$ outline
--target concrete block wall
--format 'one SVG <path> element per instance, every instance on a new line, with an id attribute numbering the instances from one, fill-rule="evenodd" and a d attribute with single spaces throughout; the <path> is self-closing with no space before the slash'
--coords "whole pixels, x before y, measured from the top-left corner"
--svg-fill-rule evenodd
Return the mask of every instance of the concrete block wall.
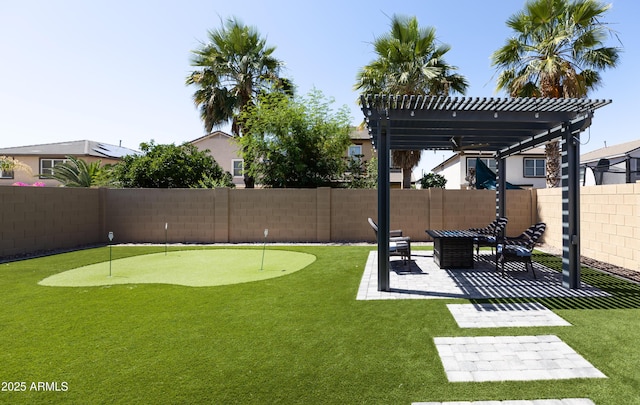
<path id="1" fill-rule="evenodd" d="M 371 217 L 377 223 L 377 190 L 361 189 L 330 189 L 330 218 L 328 223 L 330 226 L 332 241 L 367 241 L 371 242 L 375 240 L 375 233 L 368 223 L 367 218 Z M 392 227 L 396 223 L 392 219 Z"/>
<path id="2" fill-rule="evenodd" d="M 66 189 L 42 187 L 9 187 L 0 187 L 1 214 L 0 219 L 0 256 L 9 256 L 42 250 L 65 249 L 90 244 L 98 243 L 100 227 L 99 200 L 97 190 L 83 189 Z"/>
<path id="3" fill-rule="evenodd" d="M 580 239 L 581 255 L 640 272 L 640 182 L 633 184 L 626 184 L 580 187 Z M 554 247 L 562 248 L 562 238 L 561 189 L 541 189 L 537 191 L 537 210 L 541 220 L 547 223 L 547 228 L 545 242 Z"/>
<path id="4" fill-rule="evenodd" d="M 375 241 L 374 234 L 367 222 L 367 217 L 377 218 L 377 190 L 313 189 L 88 189 L 21 187 L 0 187 L 0 257 L 38 251 L 73 247 L 107 242 L 107 232 L 114 231 L 116 243 L 163 243 L 165 239 L 164 224 L 168 224 L 167 240 L 171 243 L 220 243 L 263 242 L 265 228 L 269 230 L 268 242 L 316 242 Z M 581 249 L 584 256 L 640 271 L 640 183 L 581 188 Z M 484 226 L 495 217 L 495 193 L 487 190 L 430 190 L 391 190 L 391 228 L 399 229 L 416 241 L 429 240 L 424 229 L 465 229 Z M 507 235 L 514 236 L 539 220 L 548 223 L 543 242 L 558 248 L 562 247 L 561 189 L 507 190 Z"/>
<path id="5" fill-rule="evenodd" d="M 512 237 L 517 236 L 532 225 L 538 222 L 538 217 L 536 209 L 536 191 L 532 189 L 528 190 L 507 190 L 506 196 L 507 200 L 507 204 L 506 215 L 508 219 L 508 223 L 506 229 L 506 235 Z M 546 231 L 541 240 L 545 241 Z"/>
<path id="6" fill-rule="evenodd" d="M 264 238 L 264 230 L 268 229 L 268 241 L 297 242 L 316 241 L 318 236 L 317 221 L 317 193 L 323 194 L 324 189 L 235 189 L 229 191 L 229 209 L 228 213 L 229 223 L 229 242 L 235 243 L 242 242 L 262 242 Z"/>
<path id="7" fill-rule="evenodd" d="M 121 243 L 134 243 L 138 242 L 159 243 L 165 243 L 165 224 L 167 224 L 167 241 L 177 243 L 209 243 L 214 241 L 214 218 L 215 196 L 214 190 L 182 189 L 108 189 L 104 195 L 105 218 L 104 222 L 103 241 L 107 241 L 106 236 L 109 231 L 115 232 L 114 242 Z"/>
<path id="8" fill-rule="evenodd" d="M 431 214 L 430 211 L 431 206 L 430 201 L 430 195 L 428 190 L 423 190 L 399 189 L 397 190 L 391 190 L 390 199 L 390 205 L 391 209 L 390 216 L 390 223 L 391 229 L 401 229 L 403 232 L 403 236 L 409 236 L 412 240 L 421 241 L 425 241 L 429 239 L 424 230 L 430 229 Z"/>
<path id="9" fill-rule="evenodd" d="M 561 249 L 563 241 L 562 214 L 562 192 L 561 188 L 550 188 L 546 189 L 537 189 L 537 211 L 540 222 L 545 222 L 547 226 L 544 235 L 544 242 L 551 246 Z M 581 227 L 584 225 L 581 222 Z"/>
<path id="10" fill-rule="evenodd" d="M 633 184 L 623 184 L 585 187 L 581 189 L 581 249 L 583 255 L 609 263 L 636 270 L 640 270 L 640 182 Z"/>
<path id="11" fill-rule="evenodd" d="M 229 242 L 262 242 L 264 238 L 264 230 L 269 229 L 268 241 L 301 242 L 316 241 L 318 233 L 317 226 L 317 195 L 320 190 L 312 189 L 238 189 L 229 191 Z"/>

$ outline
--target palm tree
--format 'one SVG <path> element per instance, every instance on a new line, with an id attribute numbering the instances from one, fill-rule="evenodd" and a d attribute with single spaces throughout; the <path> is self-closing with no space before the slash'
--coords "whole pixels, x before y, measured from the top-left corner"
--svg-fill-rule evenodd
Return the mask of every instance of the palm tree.
<path id="1" fill-rule="evenodd" d="M 193 51 L 192 65 L 198 68 L 187 77 L 186 84 L 198 87 L 193 96 L 194 102 L 199 109 L 206 131 L 211 132 L 214 126 L 231 122 L 231 131 L 234 136 L 242 136 L 241 113 L 254 103 L 259 93 L 279 86 L 286 91 L 290 90 L 290 83 L 278 76 L 283 63 L 271 55 L 276 47 L 269 47 L 254 27 L 246 26 L 235 18 L 226 20 L 222 28 L 208 32 L 208 43 L 203 43 L 199 49 Z M 245 186 L 254 187 L 253 179 L 245 176 Z"/>
<path id="2" fill-rule="evenodd" d="M 445 44 L 437 44 L 435 27 L 420 28 L 416 17 L 407 17 L 394 15 L 391 19 L 391 31 L 374 40 L 373 45 L 378 58 L 362 68 L 357 75 L 357 81 L 354 88 L 362 93 L 387 93 L 412 95 L 416 94 L 447 95 L 451 92 L 464 93 L 468 86 L 466 78 L 453 72 L 457 68 L 446 63 L 444 56 L 451 48 Z M 393 163 L 403 169 L 403 188 L 410 188 L 411 170 L 419 163 L 421 151 L 392 150 Z"/>
<path id="3" fill-rule="evenodd" d="M 601 19 L 611 6 L 594 0 L 531 0 L 526 3 L 524 10 L 513 15 L 507 21 L 507 25 L 514 30 L 515 36 L 507 40 L 506 44 L 492 54 L 492 64 L 501 70 L 497 82 L 497 91 L 503 90 L 513 97 L 579 98 L 587 96 L 589 91 L 598 87 L 601 83 L 600 71 L 617 66 L 619 48 L 605 46 L 604 42 L 608 35 L 612 32 Z M 560 177 L 560 149 L 558 141 L 546 144 L 547 174 L 547 187 L 557 187 Z"/>
<path id="4" fill-rule="evenodd" d="M 53 179 L 58 181 L 67 187 L 93 187 L 109 184 L 108 176 L 106 172 L 109 168 L 101 166 L 101 161 L 96 161 L 89 163 L 82 159 L 71 156 L 66 156 L 66 161 L 55 165 L 52 174 L 48 175 L 43 175 L 44 178 Z"/>

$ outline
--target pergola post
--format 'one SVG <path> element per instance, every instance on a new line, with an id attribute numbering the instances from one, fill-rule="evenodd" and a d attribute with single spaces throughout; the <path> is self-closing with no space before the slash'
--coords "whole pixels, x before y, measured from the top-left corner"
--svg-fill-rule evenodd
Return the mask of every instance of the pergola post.
<path id="1" fill-rule="evenodd" d="M 378 196 L 378 230 L 377 234 L 378 250 L 378 291 L 389 291 L 390 286 L 389 267 L 389 243 L 390 221 L 390 176 L 389 172 L 390 146 L 387 121 L 388 117 L 382 116 L 377 119 L 380 121 L 378 127 Z"/>
<path id="2" fill-rule="evenodd" d="M 496 193 L 496 211 L 497 217 L 506 217 L 506 160 L 502 156 L 496 157 L 497 170 Z"/>
<path id="3" fill-rule="evenodd" d="M 562 215 L 563 237 L 562 272 L 562 286 L 572 289 L 578 289 L 580 285 L 580 208 L 579 159 L 579 139 L 580 129 L 574 132 L 570 123 L 566 123 L 562 137 L 562 175 L 561 179 L 562 193 Z"/>

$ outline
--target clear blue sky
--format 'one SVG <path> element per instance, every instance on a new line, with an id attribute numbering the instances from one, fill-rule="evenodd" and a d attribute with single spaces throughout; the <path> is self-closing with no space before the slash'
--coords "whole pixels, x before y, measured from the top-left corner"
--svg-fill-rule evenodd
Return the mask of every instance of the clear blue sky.
<path id="1" fill-rule="evenodd" d="M 375 37 L 389 31 L 389 16 L 394 14 L 415 15 L 421 26 L 435 26 L 439 40 L 453 46 L 446 59 L 469 79 L 468 97 L 505 97 L 494 92 L 495 80 L 489 57 L 511 34 L 504 21 L 523 7 L 524 0 L 372 1 L 349 0 L 313 2 L 300 1 L 216 0 L 147 1 L 137 0 L 58 0 L 1 0 L 0 7 L 0 147 L 89 139 L 133 148 L 153 138 L 157 143 L 180 143 L 202 137 L 204 130 L 191 97 L 194 89 L 184 86 L 184 80 L 190 71 L 190 52 L 206 39 L 208 30 L 219 27 L 221 18 L 236 16 L 246 24 L 255 26 L 271 46 L 276 46 L 275 56 L 286 63 L 285 75 L 293 80 L 303 95 L 314 87 L 335 100 L 334 108 L 347 104 L 351 108 L 354 125 L 362 121 L 362 115 L 355 102 L 358 95 L 352 89 L 358 69 L 375 58 L 371 44 Z M 612 0 L 613 6 L 606 19 L 619 34 L 624 49 L 620 68 L 603 73 L 604 86 L 588 96 L 594 99 L 612 99 L 614 103 L 597 111 L 591 129 L 583 134 L 582 152 L 640 138 L 635 122 L 640 91 L 637 69 L 640 64 L 640 3 L 635 0 Z M 451 154 L 426 152 L 417 174 L 429 170 Z M 609 44 L 620 46 L 613 38 Z"/>

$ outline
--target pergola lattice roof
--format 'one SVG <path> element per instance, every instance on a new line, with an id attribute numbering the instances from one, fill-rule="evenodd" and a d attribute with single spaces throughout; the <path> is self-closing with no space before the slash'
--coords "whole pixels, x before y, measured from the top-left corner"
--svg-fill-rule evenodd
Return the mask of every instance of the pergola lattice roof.
<path id="1" fill-rule="evenodd" d="M 536 140 L 538 144 L 558 137 L 563 124 L 569 123 L 581 126 L 588 126 L 594 110 L 610 103 L 611 100 L 530 98 L 458 98 L 422 95 L 367 95 L 361 97 L 361 104 L 374 145 L 376 145 L 378 125 L 385 125 L 379 119 L 382 115 L 388 122 L 388 129 L 393 135 L 390 139 L 390 149 L 414 150 L 418 149 L 455 150 L 465 150 L 469 149 L 498 152 L 502 155 L 513 153 L 512 148 L 516 145 L 531 147 L 536 145 L 523 145 L 528 140 Z"/>

